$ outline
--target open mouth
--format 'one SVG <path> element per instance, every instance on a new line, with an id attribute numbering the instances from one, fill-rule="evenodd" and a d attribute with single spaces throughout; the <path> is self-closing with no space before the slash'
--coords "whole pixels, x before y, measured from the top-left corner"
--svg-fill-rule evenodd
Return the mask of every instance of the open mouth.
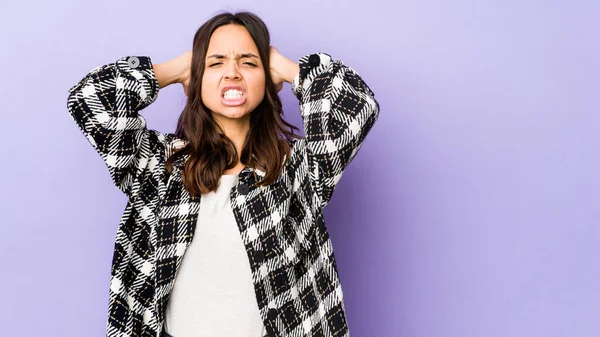
<path id="1" fill-rule="evenodd" d="M 234 89 L 230 89 L 226 91 L 225 91 L 222 97 L 227 100 L 237 100 L 243 97 L 244 95 L 245 94 L 241 91 Z"/>
<path id="2" fill-rule="evenodd" d="M 244 104 L 246 100 L 246 95 L 244 91 L 239 87 L 229 87 L 224 89 L 221 96 L 221 100 L 224 105 L 229 106 L 236 106 Z"/>

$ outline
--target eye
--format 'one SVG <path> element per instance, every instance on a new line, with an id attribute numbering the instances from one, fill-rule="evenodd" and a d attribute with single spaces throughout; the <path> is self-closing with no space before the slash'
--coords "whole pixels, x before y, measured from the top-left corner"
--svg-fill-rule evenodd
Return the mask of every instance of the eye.
<path id="1" fill-rule="evenodd" d="M 247 65 L 251 67 L 256 67 L 257 65 L 253 63 L 249 62 L 245 62 L 242 64 Z"/>
<path id="2" fill-rule="evenodd" d="M 223 64 L 220 62 L 215 62 L 217 63 L 210 64 L 209 67 L 212 67 Z"/>

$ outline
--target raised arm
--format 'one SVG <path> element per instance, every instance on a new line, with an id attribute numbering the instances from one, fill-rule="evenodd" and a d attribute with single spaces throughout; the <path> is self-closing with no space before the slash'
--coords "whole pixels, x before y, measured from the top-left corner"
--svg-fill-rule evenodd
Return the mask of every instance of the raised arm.
<path id="1" fill-rule="evenodd" d="M 374 94 L 358 74 L 352 69 L 346 66 L 340 61 L 335 61 L 327 54 L 319 53 L 301 58 L 299 62 L 299 73 L 295 78 L 292 84 L 292 90 L 300 101 L 300 106 L 308 152 L 307 156 L 310 172 L 311 181 L 320 201 L 320 206 L 324 207 L 330 200 L 334 190 L 345 169 L 355 156 L 379 115 L 379 103 L 374 99 Z"/>
<path id="2" fill-rule="evenodd" d="M 156 100 L 159 88 L 159 80 L 164 85 L 173 80 L 171 74 L 163 66 L 159 73 L 158 81 L 150 57 L 132 56 L 119 59 L 114 63 L 95 68 L 69 90 L 67 106 L 69 113 L 107 165 L 114 184 L 127 195 L 131 196 L 136 193 L 142 178 L 163 161 L 163 136 L 157 132 L 147 130 L 145 119 L 137 113 Z"/>

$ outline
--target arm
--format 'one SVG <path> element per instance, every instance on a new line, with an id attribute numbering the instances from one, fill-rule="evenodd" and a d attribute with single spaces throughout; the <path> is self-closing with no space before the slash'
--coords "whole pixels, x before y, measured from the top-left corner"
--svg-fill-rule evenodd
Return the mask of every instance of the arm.
<path id="1" fill-rule="evenodd" d="M 355 156 L 379 115 L 379 105 L 370 89 L 354 70 L 346 66 L 340 61 L 334 61 L 328 54 L 314 54 L 302 58 L 299 62 L 299 72 L 293 81 L 292 86 L 293 91 L 300 101 L 300 107 L 308 150 L 307 156 L 311 179 L 313 186 L 320 201 L 320 206 L 324 207 L 330 200 L 334 190 L 345 169 Z"/>
<path id="2" fill-rule="evenodd" d="M 186 95 L 190 79 L 190 68 L 192 57 L 192 51 L 189 50 L 181 55 L 173 59 L 163 63 L 153 65 L 154 71 L 159 87 L 162 88 L 175 83 L 182 83 Z"/>
<path id="3" fill-rule="evenodd" d="M 167 85 L 175 81 L 171 66 L 159 66 L 156 73 L 149 57 L 126 57 L 112 63 L 95 68 L 78 83 L 70 89 L 67 104 L 70 115 L 105 162 L 115 185 L 127 195 L 132 196 L 138 190 L 140 179 L 147 170 L 153 170 L 163 159 L 163 137 L 160 133 L 147 130 L 145 119 L 137 113 L 153 102 L 157 97 L 159 87 Z"/>

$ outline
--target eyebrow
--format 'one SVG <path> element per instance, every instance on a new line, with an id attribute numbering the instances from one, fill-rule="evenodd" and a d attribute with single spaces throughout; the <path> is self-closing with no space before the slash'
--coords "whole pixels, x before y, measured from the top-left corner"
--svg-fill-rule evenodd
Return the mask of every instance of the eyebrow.
<path id="1" fill-rule="evenodd" d="M 245 53 L 238 55 L 237 58 L 255 58 L 257 59 L 260 58 L 256 55 L 252 53 Z M 209 56 L 208 55 L 207 59 L 213 58 L 220 59 L 224 59 L 228 58 L 224 55 L 218 54 L 214 54 Z"/>

